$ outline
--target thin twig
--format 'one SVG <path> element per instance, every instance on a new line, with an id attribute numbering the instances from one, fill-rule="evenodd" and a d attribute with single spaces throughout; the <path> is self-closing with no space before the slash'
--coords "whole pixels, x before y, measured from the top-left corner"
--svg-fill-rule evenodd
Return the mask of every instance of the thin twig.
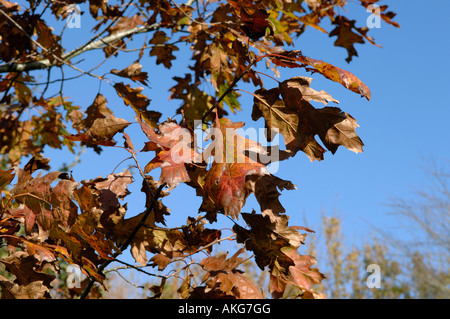
<path id="1" fill-rule="evenodd" d="M 170 260 L 169 263 L 170 264 L 174 262 L 181 261 L 188 257 L 189 257 L 210 247 L 218 243 L 226 240 L 230 240 L 236 236 L 235 234 L 230 235 L 230 236 L 219 239 L 216 240 L 194 251 L 186 255 Z"/>
<path id="2" fill-rule="evenodd" d="M 201 25 L 210 26 L 222 24 L 222 22 L 220 22 L 208 23 L 199 21 L 193 18 L 184 11 L 175 1 L 171 0 L 169 1 L 174 4 L 177 8 L 177 9 L 181 11 L 183 15 L 184 15 L 188 18 L 194 23 Z"/>
<path id="3" fill-rule="evenodd" d="M 143 273 L 149 276 L 152 276 L 161 278 L 165 278 L 165 276 L 156 274 L 150 273 L 142 269 L 144 266 L 136 266 L 123 261 L 118 259 L 115 259 L 115 261 L 124 265 L 126 266 L 121 266 L 109 269 L 105 271 L 105 273 L 112 272 L 110 271 L 114 271 L 118 272 L 118 270 L 125 269 L 129 269 L 131 268 Z"/>
<path id="4" fill-rule="evenodd" d="M 205 120 L 209 115 L 217 106 L 226 96 L 228 94 L 232 91 L 233 91 L 234 86 L 241 80 L 244 75 L 248 73 L 254 64 L 260 60 L 260 58 L 257 58 L 252 60 L 242 73 L 235 77 L 233 81 L 223 93 L 212 107 L 208 109 L 208 111 L 203 115 L 202 120 L 203 123 L 206 124 Z"/>
<path id="5" fill-rule="evenodd" d="M 70 60 L 68 59 L 59 57 L 43 46 L 39 42 L 35 40 L 13 19 L 9 16 L 0 8 L 0 13 L 3 15 L 17 28 L 37 46 L 42 49 L 46 53 L 51 54 L 53 58 L 59 62 L 68 66 L 81 73 L 86 74 L 99 79 L 102 80 L 104 79 L 94 74 L 91 74 L 82 70 L 70 63 L 65 60 Z M 12 67 L 18 64 L 8 64 L 3 72 L 11 72 L 24 71 L 26 70 L 22 70 Z M 47 59 L 49 66 L 56 65 L 53 63 L 52 65 L 48 59 Z M 0 74 L 3 68 L 0 66 Z M 35 63 L 37 62 L 32 62 Z"/>
<path id="6" fill-rule="evenodd" d="M 101 77 L 88 73 L 78 68 L 67 62 L 69 60 L 87 51 L 88 51 L 100 48 L 106 44 L 104 43 L 113 43 L 126 37 L 136 34 L 157 30 L 162 25 L 159 23 L 155 23 L 151 25 L 138 27 L 113 34 L 104 37 L 99 40 L 91 42 L 89 45 L 84 45 L 69 52 L 64 54 L 60 58 L 49 52 L 51 54 L 60 62 L 69 66 L 80 72 L 90 75 L 97 78 L 102 79 Z M 40 69 L 46 69 L 56 65 L 46 58 L 42 60 L 24 63 L 10 63 L 0 66 L 0 73 L 11 72 L 21 72 Z M 16 25 L 20 28 L 22 32 L 25 32 L 20 26 L 0 9 L 0 13 L 2 13 Z M 40 44 L 30 37 L 33 42 L 47 52 L 49 51 L 40 45 Z"/>

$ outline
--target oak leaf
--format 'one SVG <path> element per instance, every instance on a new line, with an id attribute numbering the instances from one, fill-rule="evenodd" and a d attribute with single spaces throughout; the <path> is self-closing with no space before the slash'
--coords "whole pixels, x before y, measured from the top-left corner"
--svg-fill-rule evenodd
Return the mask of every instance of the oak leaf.
<path id="1" fill-rule="evenodd" d="M 147 110 L 147 106 L 150 104 L 150 100 L 142 93 L 143 89 L 142 87 L 131 88 L 130 85 L 125 85 L 121 82 L 114 85 L 116 92 L 123 100 L 126 105 L 132 107 L 136 114 L 142 118 L 146 123 L 155 128 L 158 121 L 162 114 L 160 112 L 149 110 Z"/>
<path id="2" fill-rule="evenodd" d="M 101 94 L 97 94 L 92 104 L 87 108 L 86 113 L 86 118 L 82 120 L 80 124 L 76 126 L 79 129 L 87 129 L 92 126 L 95 120 L 101 118 L 105 118 L 114 114 L 107 106 L 107 99 Z"/>
<path id="3" fill-rule="evenodd" d="M 150 56 L 157 56 L 156 64 L 162 64 L 168 69 L 170 69 L 172 65 L 172 60 L 174 60 L 177 58 L 173 54 L 174 51 L 179 51 L 178 47 L 174 45 L 166 42 L 171 39 L 165 35 L 167 34 L 163 31 L 159 30 L 154 33 L 152 40 L 151 38 L 150 43 L 155 45 L 150 51 Z"/>
<path id="4" fill-rule="evenodd" d="M 2 297 L 5 299 L 41 299 L 49 296 L 48 291 L 49 293 L 49 288 L 43 286 L 42 282 L 36 281 L 31 282 L 23 285 L 19 285 L 15 283 L 0 275 L 0 286 L 2 289 Z"/>
<path id="5" fill-rule="evenodd" d="M 370 89 L 358 78 L 350 72 L 323 61 L 321 60 L 313 59 L 303 55 L 300 51 L 297 50 L 287 51 L 280 48 L 270 48 L 262 44 L 258 44 L 260 50 L 267 52 L 269 57 L 274 64 L 284 67 L 295 68 L 304 68 L 308 71 L 317 72 L 321 74 L 328 79 L 341 84 L 350 91 L 358 93 L 369 101 L 371 97 Z M 308 66 L 313 68 L 306 67 Z"/>
<path id="6" fill-rule="evenodd" d="M 278 198 L 282 194 L 277 190 L 285 190 L 283 189 L 292 190 L 297 188 L 292 182 L 281 179 L 273 175 L 262 175 L 264 176 L 259 176 L 254 180 L 250 177 L 247 182 L 251 184 L 252 190 L 257 200 L 260 205 L 260 209 L 263 216 L 268 215 L 272 223 L 275 223 L 278 217 L 286 212 L 284 208 L 281 204 Z"/>
<path id="7" fill-rule="evenodd" d="M 354 46 L 355 43 L 365 44 L 364 39 L 368 40 L 372 44 L 377 45 L 372 38 L 367 36 L 368 27 L 359 28 L 355 27 L 356 20 L 350 20 L 343 16 L 337 16 L 332 24 L 337 26 L 329 34 L 330 37 L 337 36 L 337 38 L 333 45 L 337 46 L 342 47 L 346 49 L 348 53 L 348 57 L 346 59 L 347 63 L 351 61 L 353 56 L 358 56 L 357 52 Z"/>
<path id="8" fill-rule="evenodd" d="M 204 258 L 200 264 L 204 270 L 208 272 L 206 285 L 201 292 L 197 291 L 198 295 L 201 293 L 204 297 L 228 296 L 228 298 L 243 299 L 261 299 L 262 295 L 257 287 L 236 268 L 243 263 L 244 259 L 238 256 L 243 253 L 245 249 L 241 247 L 233 256 L 226 260 L 226 254 L 222 254 L 218 256 L 215 256 Z"/>
<path id="9" fill-rule="evenodd" d="M 149 140 L 146 145 L 143 151 L 155 151 L 157 156 L 147 164 L 144 169 L 145 174 L 157 168 L 161 167 L 161 172 L 159 182 L 161 184 L 166 184 L 171 190 L 181 182 L 186 182 L 191 181 L 186 170 L 186 165 L 200 161 L 200 156 L 194 148 L 191 132 L 187 129 L 180 126 L 174 122 L 166 122 L 159 125 L 159 133 L 156 133 L 154 129 L 144 122 L 138 116 L 136 119 Z"/>
<path id="10" fill-rule="evenodd" d="M 182 255 L 182 253 L 186 247 L 186 243 L 184 239 L 181 231 L 175 229 L 169 231 L 155 227 L 155 222 L 154 215 L 150 214 L 134 236 L 131 243 L 131 249 L 130 251 L 135 261 L 142 265 L 146 264 L 148 260 L 147 251 L 157 254 L 162 254 L 170 258 Z M 124 219 L 117 224 L 114 230 L 114 237 L 116 238 L 116 242 L 122 242 L 130 236 L 140 223 L 145 213 L 145 212 L 128 219 Z"/>
<path id="11" fill-rule="evenodd" d="M 62 174 L 57 171 L 51 172 L 43 176 L 39 175 L 34 179 L 29 172 L 18 169 L 18 181 L 14 188 L 11 190 L 11 194 L 15 197 L 18 203 L 23 204 L 20 208 L 24 214 L 25 220 L 25 230 L 30 234 L 33 230 L 34 223 L 38 223 L 41 228 L 45 231 L 51 229 L 54 225 L 59 224 L 63 227 L 70 228 L 75 219 L 76 213 L 76 207 L 71 201 L 70 197 L 73 190 L 78 183 L 66 180 L 62 180 L 52 189 L 51 184 Z M 56 190 L 55 194 L 52 193 Z"/>
<path id="12" fill-rule="evenodd" d="M 112 73 L 118 76 L 128 78 L 134 81 L 138 81 L 144 85 L 148 85 L 146 81 L 148 77 L 148 73 L 146 72 L 142 72 L 142 65 L 135 61 L 135 62 L 128 66 L 122 70 L 112 69 L 111 72 Z"/>
<path id="13" fill-rule="evenodd" d="M 354 118 L 347 113 L 343 112 L 338 107 L 325 107 L 321 109 L 316 109 L 304 98 L 303 93 L 297 86 L 297 81 L 287 80 L 279 84 L 280 93 L 287 108 L 298 111 L 301 122 L 301 134 L 311 140 L 313 140 L 313 136 L 317 134 L 328 149 L 334 154 L 339 146 L 342 145 L 355 153 L 362 152 L 363 143 L 354 130 L 359 126 Z"/>
<path id="14" fill-rule="evenodd" d="M 313 292 L 312 288 L 314 284 L 319 284 L 326 277 L 316 268 L 311 268 L 316 262 L 315 258 L 311 256 L 305 255 L 299 255 L 295 249 L 291 247 L 284 247 L 280 250 L 293 261 L 294 265 L 289 266 L 289 282 L 301 288 L 306 291 Z"/>
<path id="15" fill-rule="evenodd" d="M 93 122 L 91 126 L 83 133 L 68 135 L 64 137 L 67 139 L 73 141 L 79 141 L 85 143 L 89 146 L 90 145 L 94 145 L 113 146 L 117 143 L 113 139 L 116 133 L 123 132 L 123 130 L 131 124 L 127 121 L 123 119 L 115 117 L 114 115 L 109 115 L 104 118 L 96 118 Z"/>
<path id="16" fill-rule="evenodd" d="M 200 209 L 212 214 L 211 219 L 215 218 L 215 213 L 219 211 L 234 218 L 237 218 L 245 202 L 251 191 L 247 185 L 246 180 L 247 176 L 254 175 L 263 175 L 268 174 L 267 168 L 253 159 L 246 156 L 245 151 L 249 150 L 253 150 L 257 153 L 264 152 L 263 148 L 257 143 L 237 134 L 236 130 L 243 127 L 245 123 L 239 122 L 233 122 L 225 117 L 214 123 L 212 132 L 208 137 L 214 140 L 208 147 L 206 152 L 214 156 L 214 161 L 206 177 L 203 189 L 203 201 Z"/>
<path id="17" fill-rule="evenodd" d="M 13 179 L 14 179 L 15 175 L 13 172 L 13 169 L 5 170 L 0 169 L 0 191 L 3 191 L 4 188 L 10 184 Z"/>
<path id="18" fill-rule="evenodd" d="M 325 107 L 321 109 L 317 109 L 308 102 L 313 100 L 325 104 L 331 101 L 336 102 L 329 94 L 324 91 L 318 92 L 310 88 L 311 78 L 296 77 L 280 83 L 278 88 L 257 90 L 254 95 L 254 103 L 252 117 L 255 121 L 262 117 L 265 119 L 266 132 L 269 142 L 272 138 L 273 130 L 282 134 L 287 150 L 291 152 L 291 157 L 301 150 L 312 160 L 323 160 L 324 149 L 315 139 L 315 135 L 318 135 L 328 150 L 334 154 L 340 145 L 344 146 L 357 153 L 362 151 L 363 143 L 354 130 L 359 126 L 352 116 L 336 107 Z"/>
<path id="19" fill-rule="evenodd" d="M 252 40 L 257 40 L 262 37 L 266 35 L 266 29 L 269 28 L 270 35 L 274 35 L 274 29 L 271 23 L 268 19 L 270 15 L 265 9 L 258 9 L 254 8 L 250 9 L 247 9 L 243 6 L 241 6 L 240 15 L 241 20 L 244 25 L 242 28 L 248 37 L 249 36 Z M 249 12 L 251 10 L 254 12 Z"/>

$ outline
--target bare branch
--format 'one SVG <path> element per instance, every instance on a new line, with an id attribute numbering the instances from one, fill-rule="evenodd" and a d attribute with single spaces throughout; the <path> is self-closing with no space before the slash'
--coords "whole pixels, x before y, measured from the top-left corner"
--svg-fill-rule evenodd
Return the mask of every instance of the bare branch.
<path id="1" fill-rule="evenodd" d="M 85 52 L 101 48 L 106 44 L 110 44 L 118 41 L 126 37 L 136 34 L 145 33 L 156 30 L 161 27 L 160 23 L 155 23 L 148 26 L 142 26 L 109 35 L 92 42 L 88 45 L 83 45 L 67 53 L 56 59 L 58 61 L 73 67 L 68 61 Z M 13 72 L 21 72 L 33 70 L 46 69 L 50 68 L 56 65 L 56 61 L 51 63 L 49 59 L 42 59 L 44 60 L 22 63 L 11 63 L 0 65 L 0 73 Z M 42 47 L 39 43 L 33 40 L 37 45 L 47 51 L 46 49 Z M 0 8 L 0 13 L 4 13 L 7 16 L 4 12 Z M 77 68 L 75 69 L 81 72 L 83 71 Z"/>

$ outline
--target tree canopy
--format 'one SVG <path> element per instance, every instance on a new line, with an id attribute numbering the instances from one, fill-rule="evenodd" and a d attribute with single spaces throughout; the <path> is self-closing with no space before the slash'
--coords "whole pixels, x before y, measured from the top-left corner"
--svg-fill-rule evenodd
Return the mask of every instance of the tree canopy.
<path id="1" fill-rule="evenodd" d="M 340 102 L 323 90 L 313 89 L 313 77 L 323 77 L 368 100 L 372 97 L 370 89 L 355 75 L 338 66 L 304 55 L 294 44 L 307 28 L 314 28 L 333 37 L 334 46 L 346 48 L 349 62 L 358 54 L 354 45 L 367 42 L 376 45 L 366 25 L 343 15 L 348 1 L 338 0 L 185 1 L 131 1 L 74 0 L 62 1 L 28 0 L 20 4 L 0 0 L 0 135 L 1 171 L 0 242 L 8 252 L 0 260 L 7 274 L 0 275 L 2 298 L 50 298 L 53 281 L 62 270 L 62 264 L 76 265 L 87 278 L 79 289 L 66 288 L 60 294 L 65 297 L 96 297 L 95 289 L 104 284 L 106 268 L 129 249 L 138 267 L 153 267 L 162 271 L 175 262 L 206 252 L 208 256 L 199 262 L 203 276 L 196 281 L 188 270 L 177 292 L 183 298 L 262 298 L 261 290 L 242 272 L 243 252 L 250 251 L 258 268 L 268 272 L 268 294 L 275 298 L 281 297 L 288 284 L 298 287 L 302 298 L 320 298 L 314 287 L 326 277 L 315 266 L 316 258 L 301 252 L 310 228 L 289 225 L 289 217 L 280 200 L 281 191 L 296 189 L 294 183 L 273 175 L 268 168 L 271 163 L 287 160 L 304 160 L 296 155 L 301 151 L 311 161 L 322 161 L 327 150 L 333 154 L 342 146 L 355 153 L 362 152 L 364 144 L 356 132 L 357 120 L 336 105 Z M 76 153 L 81 146 L 102 155 L 103 148 L 116 148 L 128 153 L 135 169 L 79 181 L 69 172 L 51 169 L 51 160 L 44 155 L 47 148 Z M 164 120 L 160 109 L 154 109 L 145 89 L 152 78 L 151 67 L 140 62 L 148 56 L 173 75 L 174 84 L 166 94 L 169 99 L 179 101 L 180 105 L 173 117 Z M 167 227 L 164 220 L 171 210 L 161 202 L 181 183 L 191 186 L 202 200 L 202 206 L 185 217 L 186 223 L 176 228 Z M 65 96 L 65 89 L 72 78 L 91 77 L 99 82 L 99 91 L 90 105 L 80 105 L 76 96 Z M 244 122 L 235 122 L 226 116 L 250 107 L 252 121 L 263 119 L 268 144 L 264 145 L 241 134 Z M 87 19 L 93 23 L 90 39 L 71 50 L 67 48 L 66 31 Z M 394 14 L 376 0 L 357 0 L 362 10 L 395 27 Z M 133 196 L 127 187 L 132 183 L 140 183 L 146 199 L 143 213 L 128 212 L 126 202 Z M 246 227 L 234 224 L 232 236 L 223 236 L 220 227 L 214 228 L 218 214 L 245 221 Z M 116 116 L 118 107 L 112 108 L 101 89 L 105 86 L 112 87 L 128 112 L 126 118 Z M 242 246 L 234 255 L 216 254 L 214 244 L 231 238 Z M 80 59 L 91 52 L 101 50 L 104 58 L 83 69 L 79 66 Z M 241 212 L 249 195 L 254 196 L 261 207 L 259 212 Z M 146 139 L 145 145 L 136 145 L 128 129 L 137 125 Z M 161 275 L 160 285 L 152 288 L 155 297 L 160 297 L 166 280 L 174 274 Z M 114 57 L 128 59 L 129 65 L 119 71 L 114 64 Z M 207 137 L 207 147 L 199 148 L 197 133 L 200 129 Z M 253 105 L 240 105 L 241 94 L 253 95 Z M 173 68 L 181 51 L 186 61 L 185 68 Z M 291 78 L 282 77 L 285 68 L 298 70 L 299 75 Z M 270 143 L 278 132 L 283 138 L 282 145 L 272 147 Z M 139 157 L 140 152 L 150 152 L 154 157 L 145 164 Z M 253 93 L 239 88 L 241 82 L 254 86 Z M 268 77 L 278 84 L 265 88 L 263 77 Z M 97 74 L 99 65 L 109 66 L 106 74 Z M 266 65 L 269 74 L 256 70 L 259 65 Z M 64 76 L 68 69 L 78 74 L 70 78 Z M 47 75 L 40 79 L 32 74 L 43 71 Z M 331 22 L 332 30 L 323 28 L 324 21 Z M 57 85 L 56 94 L 48 89 Z"/>

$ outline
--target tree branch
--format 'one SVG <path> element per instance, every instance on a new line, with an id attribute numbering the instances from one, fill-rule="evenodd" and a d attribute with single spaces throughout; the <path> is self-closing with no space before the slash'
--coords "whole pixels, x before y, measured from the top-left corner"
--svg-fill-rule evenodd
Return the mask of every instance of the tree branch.
<path id="1" fill-rule="evenodd" d="M 99 37 L 98 40 L 94 41 L 87 45 L 83 45 L 69 52 L 62 55 L 58 60 L 63 61 L 63 63 L 67 64 L 69 60 L 87 51 L 102 48 L 106 44 L 113 43 L 120 40 L 124 38 L 135 34 L 144 33 L 156 30 L 161 27 L 161 23 L 155 23 L 148 26 L 142 26 L 120 32 L 106 36 L 102 38 Z M 42 59 L 44 60 L 22 63 L 11 63 L 0 65 L 0 73 L 13 72 L 21 72 L 33 70 L 43 69 L 47 69 L 52 67 L 56 65 L 56 61 L 51 63 L 49 59 Z"/>
<path id="2" fill-rule="evenodd" d="M 162 190 L 165 186 L 165 184 L 161 184 L 158 188 L 152 199 L 152 201 L 141 220 L 130 235 L 125 243 L 120 247 L 120 251 L 116 252 L 112 257 L 115 259 L 107 260 L 101 264 L 98 268 L 98 273 L 102 272 L 111 262 L 116 260 L 116 257 L 120 255 L 124 251 L 126 250 L 132 241 L 135 235 L 144 224 L 147 218 L 153 210 L 157 203 L 159 197 Z M 95 281 L 91 278 L 89 282 L 83 291 L 80 295 L 80 299 L 85 299 L 89 293 Z"/>

